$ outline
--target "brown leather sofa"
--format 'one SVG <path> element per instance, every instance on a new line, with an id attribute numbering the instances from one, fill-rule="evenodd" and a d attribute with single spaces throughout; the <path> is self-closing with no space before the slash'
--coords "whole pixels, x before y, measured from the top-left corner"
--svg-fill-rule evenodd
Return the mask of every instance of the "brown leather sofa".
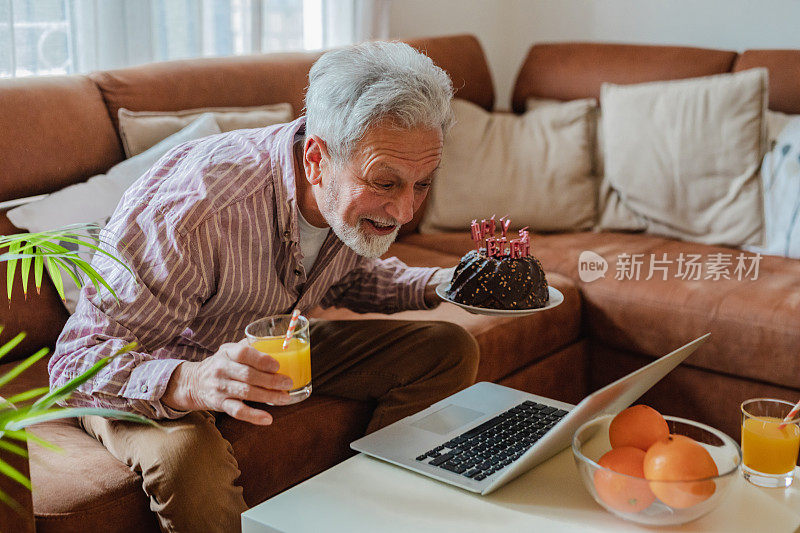
<path id="1" fill-rule="evenodd" d="M 771 257 L 762 259 L 760 278 L 751 282 L 616 281 L 613 276 L 583 284 L 577 274 L 578 254 L 589 249 L 608 257 L 621 253 L 707 253 L 730 250 L 640 234 L 583 232 L 534 236 L 532 249 L 546 267 L 551 284 L 564 292 L 565 302 L 553 311 L 517 318 L 476 316 L 446 303 L 434 311 L 401 313 L 393 317 L 449 320 L 465 326 L 478 340 L 482 351 L 478 379 L 496 382 L 574 403 L 592 390 L 707 331 L 713 332 L 711 342 L 647 394 L 644 400 L 664 412 L 703 421 L 736 435 L 740 400 L 763 395 L 794 399 L 800 391 L 800 261 Z M 300 113 L 307 72 L 318 54 L 275 54 L 250 57 L 178 61 L 70 77 L 0 80 L 0 202 L 53 191 L 108 169 L 124 158 L 116 124 L 117 109 L 174 110 L 214 106 L 243 106 L 291 102 L 296 114 Z M 565 43 L 534 45 L 521 68 L 513 96 L 514 111 L 522 111 L 526 97 L 565 99 L 598 97 L 601 82 L 627 83 L 699 76 L 762 66 L 770 70 L 770 108 L 800 114 L 800 50 L 735 52 L 673 47 Z M 138 477 L 70 420 L 37 425 L 35 433 L 65 450 L 61 455 L 30 444 L 30 472 L 34 486 L 32 503 L 38 531 L 157 531 L 157 527 Z M 220 415 L 220 430 L 231 441 L 242 472 L 241 481 L 247 503 L 253 505 L 349 457 L 348 443 L 363 433 L 372 405 L 315 395 L 302 404 L 275 409 L 273 426 L 255 427 Z M 18 359 L 42 346 L 52 346 L 67 317 L 51 285 L 22 299 L 19 279 L 10 303 L 0 294 L 0 342 L 23 330 L 30 336 L 0 364 L 0 374 Z M 486 59 L 478 41 L 470 35 L 410 41 L 451 74 L 458 95 L 491 111 L 495 97 Z M 416 232 L 420 211 L 390 252 L 413 266 L 452 266 L 472 245 L 468 233 L 422 234 Z M 5 396 L 46 383 L 46 359 L 0 391 Z M 339 309 L 315 310 L 315 316 L 376 318 Z M 4 234 L 19 231 L 0 213 L 0 231 Z M 5 265 L 0 264 L 0 279 L 5 279 Z"/>

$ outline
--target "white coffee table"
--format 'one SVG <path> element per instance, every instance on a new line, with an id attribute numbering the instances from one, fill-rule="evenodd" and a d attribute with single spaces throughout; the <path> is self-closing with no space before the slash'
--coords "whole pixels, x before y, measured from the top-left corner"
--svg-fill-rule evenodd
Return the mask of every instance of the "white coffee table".
<path id="1" fill-rule="evenodd" d="M 688 531 L 800 533 L 800 480 L 790 489 L 763 489 L 750 485 L 739 475 L 725 501 L 716 510 L 696 521 L 672 528 L 649 528 L 621 520 L 602 509 L 583 488 L 569 448 L 563 452 L 488 496 L 478 496 L 360 454 L 294 487 L 247 511 L 242 515 L 243 533 L 268 532 L 348 532 L 435 532 L 482 533 L 498 531 L 560 532 L 565 531 L 605 532 L 646 531 L 651 532 Z"/>

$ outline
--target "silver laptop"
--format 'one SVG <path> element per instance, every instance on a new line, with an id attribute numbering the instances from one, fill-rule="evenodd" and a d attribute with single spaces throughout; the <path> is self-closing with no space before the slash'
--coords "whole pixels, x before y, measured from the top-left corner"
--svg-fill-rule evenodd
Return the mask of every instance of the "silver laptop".
<path id="1" fill-rule="evenodd" d="M 350 446 L 355 450 L 473 492 L 487 494 L 551 457 L 569 445 L 576 429 L 587 420 L 603 414 L 615 414 L 630 405 L 706 341 L 711 334 L 710 332 L 589 395 L 576 406 L 487 382 L 481 382 L 432 405 L 426 409 L 353 442 Z"/>

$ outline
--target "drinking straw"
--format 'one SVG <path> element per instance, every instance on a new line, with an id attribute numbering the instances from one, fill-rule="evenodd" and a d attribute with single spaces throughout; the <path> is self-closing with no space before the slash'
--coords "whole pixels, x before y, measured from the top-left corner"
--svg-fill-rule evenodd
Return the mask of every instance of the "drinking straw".
<path id="1" fill-rule="evenodd" d="M 296 308 L 292 313 L 291 317 L 283 344 L 281 349 L 285 350 L 288 348 L 290 341 L 296 327 L 300 314 L 300 310 Z"/>
<path id="2" fill-rule="evenodd" d="M 800 401 L 799 401 L 786 416 L 783 420 L 781 424 L 779 425 L 779 429 L 783 429 L 800 411 Z"/>

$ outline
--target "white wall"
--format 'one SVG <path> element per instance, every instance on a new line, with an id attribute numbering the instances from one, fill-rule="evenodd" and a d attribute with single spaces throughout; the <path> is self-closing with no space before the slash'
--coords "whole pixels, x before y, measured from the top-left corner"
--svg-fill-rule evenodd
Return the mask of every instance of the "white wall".
<path id="1" fill-rule="evenodd" d="M 742 51 L 749 48 L 800 48 L 800 0 L 393 0 L 390 13 L 390 34 L 394 39 L 462 33 L 474 33 L 484 46 L 495 83 L 497 109 L 509 109 L 510 95 L 518 69 L 531 45 L 536 42 L 572 40 L 686 45 Z"/>

